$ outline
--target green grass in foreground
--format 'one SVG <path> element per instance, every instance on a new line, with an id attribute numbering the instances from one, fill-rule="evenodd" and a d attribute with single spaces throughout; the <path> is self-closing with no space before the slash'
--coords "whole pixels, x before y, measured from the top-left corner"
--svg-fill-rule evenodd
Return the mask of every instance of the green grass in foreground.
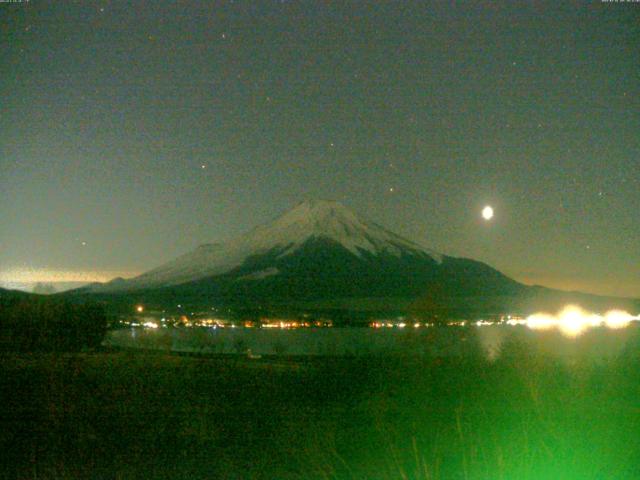
<path id="1" fill-rule="evenodd" d="M 180 479 L 209 478 L 240 479 L 536 479 L 640 479 L 640 360 L 637 336 L 622 357 L 605 362 L 561 362 L 545 356 L 515 338 L 505 344 L 499 359 L 491 363 L 471 351 L 467 358 L 368 357 L 297 360 L 285 359 L 251 361 L 243 358 L 209 359 L 138 353 L 7 355 L 0 357 L 2 402 L 0 433 L 3 478 L 41 479 L 56 478 Z"/>

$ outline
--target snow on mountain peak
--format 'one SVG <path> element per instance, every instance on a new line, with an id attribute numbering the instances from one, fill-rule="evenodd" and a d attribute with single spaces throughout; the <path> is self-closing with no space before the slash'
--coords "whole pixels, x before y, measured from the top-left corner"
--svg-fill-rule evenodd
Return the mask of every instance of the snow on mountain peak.
<path id="1" fill-rule="evenodd" d="M 225 273 L 241 265 L 250 256 L 265 254 L 274 251 L 280 251 L 279 258 L 291 254 L 309 240 L 324 238 L 335 242 L 360 258 L 364 252 L 374 255 L 385 254 L 399 256 L 404 254 L 429 256 L 439 263 L 442 259 L 441 255 L 403 238 L 375 224 L 364 220 L 351 210 L 338 202 L 320 200 L 322 201 L 304 201 L 272 222 L 255 228 L 239 238 L 223 244 L 206 244 L 160 267 L 128 281 L 130 288 L 173 285 Z"/>
<path id="2" fill-rule="evenodd" d="M 289 253 L 311 238 L 325 238 L 335 241 L 358 257 L 365 251 L 375 255 L 384 252 L 394 255 L 400 255 L 402 251 L 421 252 L 426 253 L 436 260 L 441 261 L 439 255 L 403 238 L 398 236 L 375 224 L 364 220 L 354 212 L 338 202 L 320 200 L 303 202 L 276 219 L 273 223 L 256 228 L 247 237 L 258 249 L 270 246 L 286 247 L 286 251 L 282 255 Z"/>

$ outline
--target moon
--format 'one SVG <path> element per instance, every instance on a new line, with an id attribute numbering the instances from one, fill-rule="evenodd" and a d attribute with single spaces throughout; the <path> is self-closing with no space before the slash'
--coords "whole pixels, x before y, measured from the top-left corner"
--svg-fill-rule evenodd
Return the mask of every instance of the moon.
<path id="1" fill-rule="evenodd" d="M 487 221 L 492 219 L 494 215 L 494 211 L 492 207 L 490 206 L 486 206 L 482 211 L 482 217 Z"/>

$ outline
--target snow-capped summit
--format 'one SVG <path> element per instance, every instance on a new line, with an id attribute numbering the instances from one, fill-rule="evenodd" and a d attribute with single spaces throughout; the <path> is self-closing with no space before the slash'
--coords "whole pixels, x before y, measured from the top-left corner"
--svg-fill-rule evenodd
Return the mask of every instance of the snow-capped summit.
<path id="1" fill-rule="evenodd" d="M 384 255 L 399 257 L 409 255 L 427 257 L 436 262 L 441 262 L 442 256 L 418 244 L 403 238 L 374 223 L 367 221 L 339 202 L 321 200 L 302 202 L 270 223 L 255 228 L 243 236 L 222 244 L 206 244 L 166 264 L 118 285 L 107 284 L 102 286 L 102 290 L 121 289 L 133 289 L 176 285 L 227 273 L 241 266 L 249 259 L 277 252 L 276 258 L 283 258 L 294 253 L 311 240 L 325 240 L 339 245 L 356 257 Z M 276 274 L 277 269 L 271 265 L 264 267 L 270 276 Z M 261 278 L 265 273 L 249 272 L 248 278 Z"/>
<path id="2" fill-rule="evenodd" d="M 324 238 L 336 242 L 358 257 L 365 251 L 374 255 L 384 252 L 398 256 L 404 251 L 423 252 L 439 260 L 440 255 L 401 237 L 371 222 L 365 220 L 339 202 L 319 200 L 321 201 L 304 201 L 269 224 L 257 227 L 244 238 L 257 250 L 278 247 L 288 247 L 282 256 L 294 250 L 311 238 Z"/>

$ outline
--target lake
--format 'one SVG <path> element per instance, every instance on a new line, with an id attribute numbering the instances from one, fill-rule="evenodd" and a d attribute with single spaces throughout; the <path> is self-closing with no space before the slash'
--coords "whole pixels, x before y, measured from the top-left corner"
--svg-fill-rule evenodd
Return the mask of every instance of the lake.
<path id="1" fill-rule="evenodd" d="M 496 355 L 504 341 L 511 336 L 516 336 L 531 343 L 544 353 L 561 357 L 588 357 L 596 359 L 610 358 L 619 354 L 624 348 L 630 338 L 638 333 L 638 326 L 635 322 L 626 328 L 615 330 L 604 328 L 593 328 L 574 338 L 568 337 L 556 330 L 534 331 L 523 326 L 495 325 L 458 327 L 452 326 L 411 328 L 383 328 L 379 329 L 350 327 L 281 329 L 253 328 L 165 328 L 153 329 L 136 327 L 110 331 L 104 345 L 127 348 L 139 348 L 215 354 L 245 354 L 249 350 L 256 355 L 329 355 L 334 356 L 357 355 L 391 355 L 398 354 L 443 356 L 464 355 L 480 348 L 490 359 Z"/>

